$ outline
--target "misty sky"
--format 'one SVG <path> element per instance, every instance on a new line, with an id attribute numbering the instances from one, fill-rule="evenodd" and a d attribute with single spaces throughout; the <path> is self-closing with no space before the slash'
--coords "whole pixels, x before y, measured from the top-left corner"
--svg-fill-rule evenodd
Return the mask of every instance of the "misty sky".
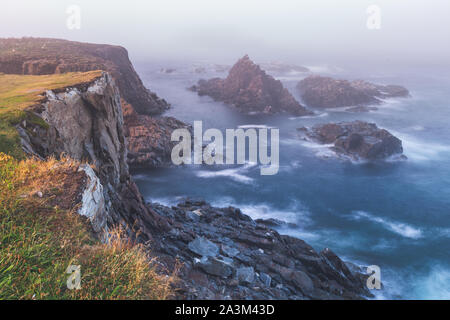
<path id="1" fill-rule="evenodd" d="M 134 60 L 157 59 L 187 59 L 208 60 L 212 62 L 231 62 L 246 53 L 258 60 L 281 60 L 301 62 L 372 61 L 395 61 L 412 64 L 447 63 L 450 59 L 450 0 L 309 0 L 152 0 L 148 1 L 130 0 L 125 1 L 81 0 L 3 0 L 0 9 L 0 37 L 20 37 L 25 36 L 54 37 L 87 42 L 117 44 L 125 46 Z M 81 30 L 69 30 L 66 26 L 67 17 L 66 10 L 69 5 L 78 5 L 81 9 Z M 366 25 L 368 15 L 366 9 L 375 3 L 381 10 L 381 30 L 369 30 Z"/>

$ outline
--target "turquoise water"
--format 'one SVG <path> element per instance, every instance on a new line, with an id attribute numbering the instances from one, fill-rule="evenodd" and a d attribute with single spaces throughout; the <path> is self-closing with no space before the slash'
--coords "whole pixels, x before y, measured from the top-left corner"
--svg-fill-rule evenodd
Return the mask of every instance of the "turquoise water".
<path id="1" fill-rule="evenodd" d="M 208 97 L 200 97 L 186 89 L 202 77 L 225 76 L 210 70 L 201 75 L 193 73 L 188 65 L 178 64 L 173 74 L 162 74 L 158 72 L 163 65 L 142 65 L 138 69 L 146 85 L 170 102 L 173 108 L 166 113 L 192 124 L 193 120 L 202 120 L 204 128 L 236 128 L 243 125 L 263 125 L 280 128 L 280 169 L 278 175 L 261 177 L 259 165 L 224 166 L 193 165 L 153 170 L 149 169 L 136 171 L 135 178 L 146 200 L 171 204 L 186 196 L 201 197 L 217 206 L 235 205 L 254 218 L 275 218 L 295 223 L 297 227 L 286 228 L 279 231 L 305 240 L 318 250 L 329 247 L 343 258 L 360 264 L 380 266 L 384 289 L 374 292 L 380 298 L 423 299 L 450 299 L 450 74 L 434 70 L 398 71 L 378 69 L 374 72 L 344 69 L 331 76 L 347 78 L 360 78 L 379 83 L 394 83 L 406 86 L 411 92 L 412 98 L 387 100 L 376 112 L 355 114 L 334 110 L 318 111 L 318 116 L 303 118 L 284 116 L 254 116 L 244 115 Z M 375 163 L 351 163 L 337 159 L 327 148 L 298 140 L 295 131 L 297 127 L 333 121 L 348 121 L 356 119 L 371 121 L 402 139 L 407 161 Z M 304 74 L 275 75 L 299 99 L 294 87 Z"/>

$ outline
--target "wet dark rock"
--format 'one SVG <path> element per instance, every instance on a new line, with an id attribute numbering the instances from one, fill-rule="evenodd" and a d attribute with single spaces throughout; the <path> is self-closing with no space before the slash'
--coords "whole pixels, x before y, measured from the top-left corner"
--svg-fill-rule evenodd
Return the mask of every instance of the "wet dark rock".
<path id="1" fill-rule="evenodd" d="M 170 270 L 174 257 L 183 264 L 179 275 L 180 281 L 178 288 L 179 298 L 194 299 L 319 299 L 362 299 L 371 295 L 365 285 L 366 275 L 351 270 L 338 257 L 327 250 L 319 254 L 310 246 L 300 239 L 278 234 L 275 230 L 254 221 L 238 209 L 232 207 L 224 208 L 216 208 L 201 200 L 190 199 L 171 208 L 154 203 L 148 204 L 149 209 L 167 219 L 172 229 L 170 232 L 153 233 L 154 241 L 150 243 L 153 254 L 158 256 L 161 262 L 168 261 L 163 267 Z M 186 212 L 201 212 L 198 220 L 191 220 Z"/>
<path id="2" fill-rule="evenodd" d="M 249 284 L 253 283 L 255 278 L 255 273 L 253 267 L 249 266 L 251 267 L 241 267 L 236 270 L 236 276 L 240 283 L 244 283 Z"/>
<path id="3" fill-rule="evenodd" d="M 375 123 L 369 123 L 361 121 L 348 122 L 321 124 L 316 125 L 311 128 L 299 128 L 298 131 L 302 139 L 310 140 L 324 144 L 333 144 L 331 149 L 339 155 L 355 160 L 379 160 L 394 156 L 404 159 L 402 141 L 386 130 L 378 128 Z"/>
<path id="4" fill-rule="evenodd" d="M 228 261 L 224 261 L 224 260 L 213 257 L 204 257 L 199 261 L 194 264 L 203 270 L 205 272 L 210 275 L 215 276 L 222 278 L 227 278 L 232 275 L 233 271 L 233 267 L 230 265 Z"/>
<path id="5" fill-rule="evenodd" d="M 204 238 L 200 236 L 188 244 L 188 248 L 193 252 L 201 256 L 209 256 L 214 257 L 218 255 L 219 251 L 219 247 L 215 244 L 207 239 Z"/>
<path id="6" fill-rule="evenodd" d="M 252 62 L 247 55 L 237 62 L 231 69 L 226 79 L 215 78 L 208 80 L 201 80 L 190 89 L 197 92 L 200 96 L 207 95 L 218 101 L 222 101 L 226 103 L 234 106 L 240 111 L 246 113 L 267 113 L 271 114 L 285 112 L 300 116 L 311 114 L 311 112 L 301 106 L 283 85 L 280 81 L 267 74 L 257 65 Z"/>
<path id="7" fill-rule="evenodd" d="M 177 129 L 186 129 L 191 130 L 191 127 L 187 124 L 172 117 L 153 117 L 146 115 L 140 115 L 131 106 L 122 100 L 122 105 L 124 120 L 124 133 L 127 140 L 128 153 L 127 156 L 127 161 L 129 165 L 135 168 L 140 167 L 162 167 L 172 165 L 171 154 L 173 148 L 177 142 L 172 142 L 171 139 L 172 132 Z"/>
<path id="8" fill-rule="evenodd" d="M 405 97 L 409 96 L 409 92 L 406 88 L 396 85 L 379 85 L 361 80 L 350 81 L 346 80 L 340 80 L 321 76 L 313 75 L 304 79 L 298 83 L 297 87 L 301 94 L 303 100 L 308 106 L 320 108 L 330 108 L 350 106 L 358 106 L 382 103 L 381 99 L 397 97 Z"/>

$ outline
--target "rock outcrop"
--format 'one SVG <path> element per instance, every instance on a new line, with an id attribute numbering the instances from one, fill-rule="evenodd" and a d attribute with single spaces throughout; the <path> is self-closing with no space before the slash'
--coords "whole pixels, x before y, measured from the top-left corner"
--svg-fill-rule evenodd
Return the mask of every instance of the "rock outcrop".
<path id="1" fill-rule="evenodd" d="M 333 144 L 331 148 L 339 155 L 355 160 L 376 160 L 385 159 L 389 157 L 396 156 L 406 158 L 403 154 L 402 141 L 386 130 L 378 128 L 375 123 L 369 123 L 361 121 L 354 121 L 352 122 L 332 123 L 315 125 L 311 128 L 299 128 L 298 131 L 303 139 L 309 139 L 322 144 Z"/>
<path id="2" fill-rule="evenodd" d="M 144 115 L 138 115 L 131 106 L 123 102 L 122 104 L 124 117 L 125 129 L 124 133 L 128 144 L 128 164 L 133 167 L 159 167 L 171 165 L 171 153 L 172 149 L 176 143 L 171 141 L 171 134 L 175 129 L 184 128 L 190 129 L 189 125 L 172 117 L 160 117 L 156 118 Z"/>
<path id="3" fill-rule="evenodd" d="M 94 227 L 104 225 L 102 217 L 106 216 L 107 225 L 119 224 L 127 228 L 131 233 L 139 235 L 141 241 L 149 241 L 154 230 L 166 230 L 167 225 L 164 220 L 145 206 L 141 195 L 129 173 L 127 161 L 127 152 L 123 124 L 123 118 L 119 90 L 111 76 L 107 73 L 103 73 L 98 78 L 88 83 L 84 83 L 74 86 L 52 91 L 46 91 L 43 100 L 29 109 L 34 115 L 42 119 L 46 125 L 23 121 L 17 126 L 24 150 L 28 154 L 44 158 L 51 156 L 59 157 L 62 153 L 76 160 L 86 161 L 94 167 L 95 177 L 90 170 L 84 170 L 92 183 L 92 191 L 82 196 L 87 207 L 95 211 L 87 213 L 82 210 L 92 221 Z M 103 189 L 103 196 L 97 193 L 99 189 Z M 96 176 L 100 180 L 100 186 L 97 182 Z"/>
<path id="4" fill-rule="evenodd" d="M 308 106 L 320 108 L 329 108 L 364 105 L 377 104 L 382 102 L 380 99 L 396 97 L 406 97 L 410 94 L 406 88 L 396 85 L 379 85 L 360 80 L 351 81 L 345 80 L 339 80 L 328 77 L 314 75 L 306 78 L 299 82 L 297 86 L 301 94 L 303 100 Z"/>
<path id="5" fill-rule="evenodd" d="M 156 236 L 158 240 L 152 248 L 152 252 L 157 252 L 161 263 L 169 268 L 174 265 L 176 260 L 183 263 L 180 273 L 181 284 L 179 294 L 181 298 L 197 299 L 360 299 L 371 295 L 365 286 L 367 276 L 358 271 L 350 271 L 349 267 L 330 250 L 326 249 L 319 253 L 303 241 L 286 235 L 282 235 L 261 223 L 256 222 L 236 208 L 215 208 L 201 200 L 188 200 L 171 208 L 154 203 L 147 205 L 152 209 L 169 220 L 172 228 L 170 232 Z"/>
<path id="6" fill-rule="evenodd" d="M 284 112 L 300 116 L 311 114 L 311 112 L 301 106 L 283 85 L 280 81 L 267 74 L 257 65 L 252 62 L 247 55 L 237 62 L 231 69 L 226 79 L 215 78 L 208 80 L 200 80 L 197 85 L 191 86 L 191 90 L 195 91 L 200 95 L 207 95 L 218 101 L 222 101 L 226 103 L 234 106 L 240 111 L 246 113 L 280 113 Z"/>
<path id="7" fill-rule="evenodd" d="M 137 74 L 129 59 L 127 49 L 118 46 L 83 43 L 56 39 L 40 38 L 28 38 L 12 39 L 0 39 L 0 72 L 11 74 L 39 75 L 72 72 L 84 72 L 94 70 L 103 70 L 109 72 L 115 80 L 120 90 L 121 96 L 134 107 L 137 112 L 143 114 L 160 114 L 169 107 L 168 103 L 146 88 Z"/>

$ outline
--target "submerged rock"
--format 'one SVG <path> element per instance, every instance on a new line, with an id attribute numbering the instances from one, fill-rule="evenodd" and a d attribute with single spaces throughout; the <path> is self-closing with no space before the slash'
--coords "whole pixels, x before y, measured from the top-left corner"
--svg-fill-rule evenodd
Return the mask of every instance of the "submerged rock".
<path id="1" fill-rule="evenodd" d="M 397 155 L 406 158 L 403 154 L 402 141 L 386 130 L 378 128 L 375 123 L 369 123 L 361 121 L 333 123 L 315 125 L 311 128 L 301 128 L 297 129 L 302 138 L 324 144 L 332 144 L 331 149 L 340 155 L 348 157 L 354 160 L 377 160 L 386 158 Z"/>
<path id="2" fill-rule="evenodd" d="M 197 85 L 191 86 L 191 90 L 196 91 L 200 96 L 207 95 L 218 101 L 222 101 L 228 104 L 233 105 L 240 111 L 246 113 L 252 113 L 254 112 L 271 114 L 285 112 L 299 116 L 311 114 L 311 112 L 301 106 L 283 85 L 280 81 L 267 74 L 246 55 L 237 62 L 231 69 L 226 79 L 215 78 L 208 80 L 200 80 Z"/>
<path id="3" fill-rule="evenodd" d="M 406 88 L 396 85 L 379 85 L 361 80 L 350 81 L 346 80 L 340 80 L 322 76 L 312 75 L 299 82 L 297 86 L 301 94 L 303 100 L 308 106 L 320 108 L 330 108 L 350 106 L 355 106 L 373 104 L 378 104 L 382 102 L 380 99 L 396 97 L 406 97 L 410 95 Z"/>

